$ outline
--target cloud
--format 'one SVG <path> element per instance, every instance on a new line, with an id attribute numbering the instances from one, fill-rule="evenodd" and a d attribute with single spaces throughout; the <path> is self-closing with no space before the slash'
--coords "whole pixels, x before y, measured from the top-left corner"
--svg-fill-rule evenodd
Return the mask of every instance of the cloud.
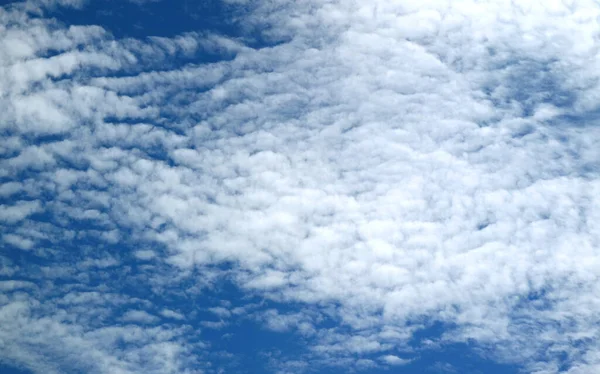
<path id="1" fill-rule="evenodd" d="M 40 210 L 42 205 L 37 201 L 19 201 L 14 205 L 2 205 L 0 208 L 0 220 L 7 224 L 13 224 L 23 220 L 30 215 Z"/>
<path id="2" fill-rule="evenodd" d="M 163 316 L 167 318 L 170 318 L 178 320 L 184 320 L 185 318 L 185 316 L 175 311 L 167 309 L 165 309 L 160 312 L 160 314 Z"/>
<path id="3" fill-rule="evenodd" d="M 208 311 L 214 314 L 219 317 L 226 318 L 230 316 L 231 314 L 229 310 L 225 308 L 221 307 L 211 307 L 213 308 L 209 308 Z"/>
<path id="4" fill-rule="evenodd" d="M 150 260 L 156 257 L 156 253 L 154 251 L 150 250 L 139 250 L 134 253 L 135 257 L 141 260 Z"/>
<path id="5" fill-rule="evenodd" d="M 73 321 L 63 320 L 69 313 L 64 309 L 55 309 L 53 315 L 47 314 L 42 306 L 31 298 L 19 301 L 14 297 L 7 305 L 4 301 L 0 309 L 0 318 L 4 326 L 1 333 L 3 358 L 10 362 L 36 372 L 58 373 L 74 367 L 93 372 L 107 372 L 122 373 L 137 372 L 142 365 L 149 372 L 182 372 L 191 362 L 184 357 L 190 352 L 179 343 L 177 337 L 181 335 L 182 330 L 161 328 L 146 329 L 134 326 L 121 327 L 115 326 L 107 326 L 93 329 L 90 325 L 80 325 Z M 115 355 L 118 350 L 121 354 Z M 183 361 L 188 361 L 184 366 Z"/>
<path id="6" fill-rule="evenodd" d="M 262 48 L 247 48 L 240 40 L 194 32 L 170 38 L 116 39 L 100 26 L 68 26 L 45 16 L 39 2 L 16 5 L 0 10 L 0 106 L 2 121 L 0 212 L 2 242 L 24 255 L 17 261 L 2 253 L 2 281 L 57 282 L 55 287 L 12 292 L 1 304 L 2 359 L 38 372 L 85 371 L 110 372 L 184 372 L 195 365 L 210 367 L 205 347 L 194 339 L 194 328 L 225 328 L 246 313 L 270 330 L 301 336 L 306 348 L 299 357 L 272 356 L 294 373 L 305 369 L 300 358 L 323 365 L 367 367 L 408 363 L 413 333 L 438 323 L 451 327 L 433 343 L 473 342 L 496 360 L 515 363 L 534 373 L 591 372 L 600 365 L 598 303 L 600 181 L 598 109 L 598 5 L 592 1 L 558 2 L 393 2 L 384 0 L 364 3 L 274 1 L 247 5 L 246 28 L 270 25 L 261 37 L 273 44 Z M 184 293 L 217 286 L 223 278 L 232 281 L 241 293 L 265 301 L 252 308 L 202 305 L 218 322 L 199 317 L 195 325 L 182 308 L 165 306 Z M 202 52 L 223 54 L 222 61 L 196 64 L 195 55 Z M 74 299 L 94 300 L 95 306 L 86 312 Z"/>
<path id="7" fill-rule="evenodd" d="M 6 234 L 1 237 L 4 242 L 24 250 L 28 250 L 32 248 L 35 243 L 31 240 L 15 234 Z"/>
<path id="8" fill-rule="evenodd" d="M 406 360 L 394 355 L 386 355 L 381 357 L 381 360 L 390 365 L 394 366 L 405 365 L 411 361 L 412 360 Z"/>
<path id="9" fill-rule="evenodd" d="M 123 321 L 128 322 L 147 324 L 153 324 L 157 322 L 158 318 L 142 310 L 130 310 L 125 313 L 121 318 Z"/>

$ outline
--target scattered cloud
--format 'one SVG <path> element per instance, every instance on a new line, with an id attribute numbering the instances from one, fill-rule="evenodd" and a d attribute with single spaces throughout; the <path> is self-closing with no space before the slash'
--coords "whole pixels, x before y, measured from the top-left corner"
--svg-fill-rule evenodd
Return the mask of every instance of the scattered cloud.
<path id="1" fill-rule="evenodd" d="M 599 270 L 600 214 L 600 146 L 598 4 L 592 1 L 507 1 L 349 2 L 277 0 L 263 3 L 228 1 L 231 6 L 243 6 L 244 30 L 251 36 L 257 29 L 266 47 L 248 47 L 246 41 L 194 30 L 174 37 L 117 38 L 100 25 L 68 25 L 50 16 L 50 10 L 66 6 L 85 7 L 84 1 L 29 1 L 0 7 L 0 164 L 0 238 L 6 250 L 0 254 L 0 360 L 39 373 L 78 371 L 105 373 L 186 373 L 218 371 L 210 344 L 202 341 L 201 328 L 223 329 L 249 319 L 271 332 L 297 335 L 305 350 L 269 356 L 272 367 L 287 373 L 309 370 L 307 363 L 362 369 L 409 364 L 418 350 L 469 341 L 494 360 L 513 363 L 535 373 L 589 373 L 600 368 Z M 218 290 L 224 280 L 244 295 L 227 305 L 205 296 Z M 418 345 L 414 334 L 439 322 L 450 329 Z M 207 63 L 196 61 L 200 53 L 220 54 L 224 59 Z"/>

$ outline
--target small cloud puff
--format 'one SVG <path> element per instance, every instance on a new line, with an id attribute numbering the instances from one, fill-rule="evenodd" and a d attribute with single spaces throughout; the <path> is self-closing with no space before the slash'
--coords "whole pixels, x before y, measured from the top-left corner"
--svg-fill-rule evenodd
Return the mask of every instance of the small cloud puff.
<path id="1" fill-rule="evenodd" d="M 159 321 L 159 318 L 153 315 L 152 315 L 145 311 L 141 310 L 130 310 L 125 313 L 120 319 L 125 322 L 137 323 L 146 324 L 153 324 Z"/>
<path id="2" fill-rule="evenodd" d="M 411 362 L 413 360 L 407 359 L 403 359 L 397 356 L 393 355 L 385 355 L 380 358 L 383 362 L 389 365 L 396 366 L 397 366 L 405 365 Z"/>

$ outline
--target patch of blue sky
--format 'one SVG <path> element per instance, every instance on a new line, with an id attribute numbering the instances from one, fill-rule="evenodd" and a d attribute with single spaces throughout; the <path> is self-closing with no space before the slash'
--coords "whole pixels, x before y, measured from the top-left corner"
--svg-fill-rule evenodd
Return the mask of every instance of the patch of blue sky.
<path id="1" fill-rule="evenodd" d="M 89 2 L 80 8 L 57 8 L 48 13 L 66 23 L 72 25 L 98 25 L 108 30 L 117 38 L 143 38 L 152 36 L 173 37 L 188 32 L 211 32 L 236 37 L 246 36 L 240 31 L 235 19 L 245 12 L 245 7 L 214 0 L 202 1 L 179 0 L 168 3 L 163 1 L 122 1 L 101 0 Z"/>
<path id="2" fill-rule="evenodd" d="M 0 364 L 0 372 L 4 373 L 5 374 L 33 374 L 31 371 L 24 369 L 17 368 L 1 363 Z"/>

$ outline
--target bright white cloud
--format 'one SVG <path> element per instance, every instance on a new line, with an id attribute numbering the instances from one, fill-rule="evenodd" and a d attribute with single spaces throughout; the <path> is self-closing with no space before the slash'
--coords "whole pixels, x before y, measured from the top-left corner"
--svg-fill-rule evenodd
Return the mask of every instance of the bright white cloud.
<path id="1" fill-rule="evenodd" d="M 381 357 L 381 360 L 390 365 L 396 366 L 400 365 L 404 365 L 410 362 L 410 360 L 403 359 L 397 356 L 393 355 L 386 355 Z"/>

